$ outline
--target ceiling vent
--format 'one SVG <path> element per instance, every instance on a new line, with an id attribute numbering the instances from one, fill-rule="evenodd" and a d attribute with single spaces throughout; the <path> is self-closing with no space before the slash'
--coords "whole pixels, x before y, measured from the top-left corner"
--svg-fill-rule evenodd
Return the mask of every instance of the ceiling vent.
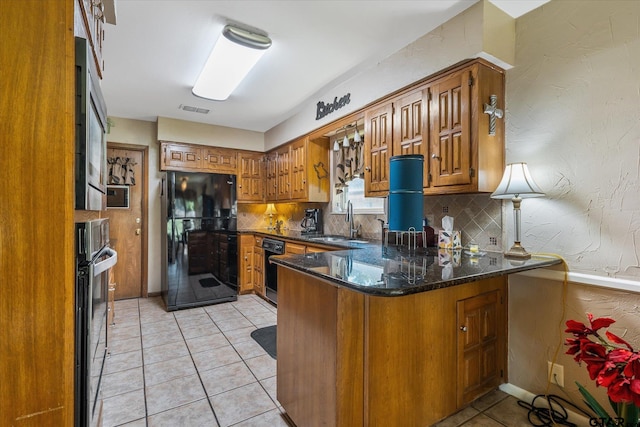
<path id="1" fill-rule="evenodd" d="M 185 111 L 199 113 L 203 114 L 207 114 L 211 111 L 208 109 L 202 108 L 185 105 L 180 104 L 179 109 L 181 109 Z"/>

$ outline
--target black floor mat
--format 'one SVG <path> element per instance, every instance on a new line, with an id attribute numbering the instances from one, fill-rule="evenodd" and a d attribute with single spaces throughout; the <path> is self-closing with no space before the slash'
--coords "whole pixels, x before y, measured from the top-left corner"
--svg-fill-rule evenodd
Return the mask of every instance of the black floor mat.
<path id="1" fill-rule="evenodd" d="M 221 284 L 214 278 L 202 278 L 204 279 L 199 279 L 199 283 L 200 283 L 202 287 L 213 287 L 218 286 Z"/>
<path id="2" fill-rule="evenodd" d="M 276 332 L 277 326 L 273 325 L 255 330 L 256 331 L 251 332 L 251 337 L 275 360 L 277 355 L 276 348 Z"/>

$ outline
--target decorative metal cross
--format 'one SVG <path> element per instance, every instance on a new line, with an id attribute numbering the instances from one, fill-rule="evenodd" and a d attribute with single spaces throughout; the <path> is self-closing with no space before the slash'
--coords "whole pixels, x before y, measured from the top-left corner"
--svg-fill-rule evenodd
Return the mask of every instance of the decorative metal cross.
<path id="1" fill-rule="evenodd" d="M 497 95 L 490 95 L 490 104 L 484 104 L 484 113 L 489 115 L 489 135 L 495 135 L 496 122 L 496 118 L 503 118 L 504 113 L 502 109 L 497 108 Z"/>

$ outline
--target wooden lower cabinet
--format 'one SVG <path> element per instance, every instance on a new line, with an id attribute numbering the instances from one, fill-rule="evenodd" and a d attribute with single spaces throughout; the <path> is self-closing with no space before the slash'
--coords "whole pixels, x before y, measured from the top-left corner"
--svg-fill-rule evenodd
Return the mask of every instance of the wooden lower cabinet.
<path id="1" fill-rule="evenodd" d="M 285 244 L 285 253 L 288 254 L 300 254 L 304 255 L 306 252 L 306 246 L 302 244 L 294 243 L 288 240 Z"/>
<path id="2" fill-rule="evenodd" d="M 251 292 L 253 289 L 253 260 L 254 236 L 244 234 L 240 236 L 239 265 L 239 275 L 238 279 L 239 283 L 239 293 L 243 294 Z"/>
<path id="3" fill-rule="evenodd" d="M 264 269 L 265 265 L 264 256 L 264 250 L 262 249 L 262 245 L 263 237 L 256 235 L 253 238 L 254 245 L 253 250 L 253 288 L 256 294 L 265 297 Z"/>
<path id="4" fill-rule="evenodd" d="M 240 265 L 239 272 L 240 294 L 244 294 L 252 292 L 252 291 L 261 296 L 265 296 L 264 281 L 264 251 L 262 248 L 262 237 L 257 235 L 243 234 L 240 238 L 239 265 Z"/>
<path id="5" fill-rule="evenodd" d="M 401 297 L 380 297 L 361 294 L 332 284 L 316 277 L 278 266 L 278 271 L 277 398 L 297 427 L 325 425 L 338 426 L 428 426 L 452 414 L 486 391 L 492 390 L 506 379 L 506 277 L 499 277 Z"/>

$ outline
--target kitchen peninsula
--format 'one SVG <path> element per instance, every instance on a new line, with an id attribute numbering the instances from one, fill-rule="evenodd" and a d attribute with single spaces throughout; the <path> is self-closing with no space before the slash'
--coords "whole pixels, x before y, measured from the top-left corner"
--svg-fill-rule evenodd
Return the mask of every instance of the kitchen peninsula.
<path id="1" fill-rule="evenodd" d="M 535 256 L 529 260 L 508 260 L 501 253 L 489 252 L 474 257 L 462 251 L 448 251 L 431 248 L 412 251 L 372 244 L 356 249 L 274 257 L 272 261 L 278 265 L 277 398 L 297 426 L 428 426 L 455 412 L 506 380 L 507 328 L 507 274 L 561 264 L 561 259 Z"/>

